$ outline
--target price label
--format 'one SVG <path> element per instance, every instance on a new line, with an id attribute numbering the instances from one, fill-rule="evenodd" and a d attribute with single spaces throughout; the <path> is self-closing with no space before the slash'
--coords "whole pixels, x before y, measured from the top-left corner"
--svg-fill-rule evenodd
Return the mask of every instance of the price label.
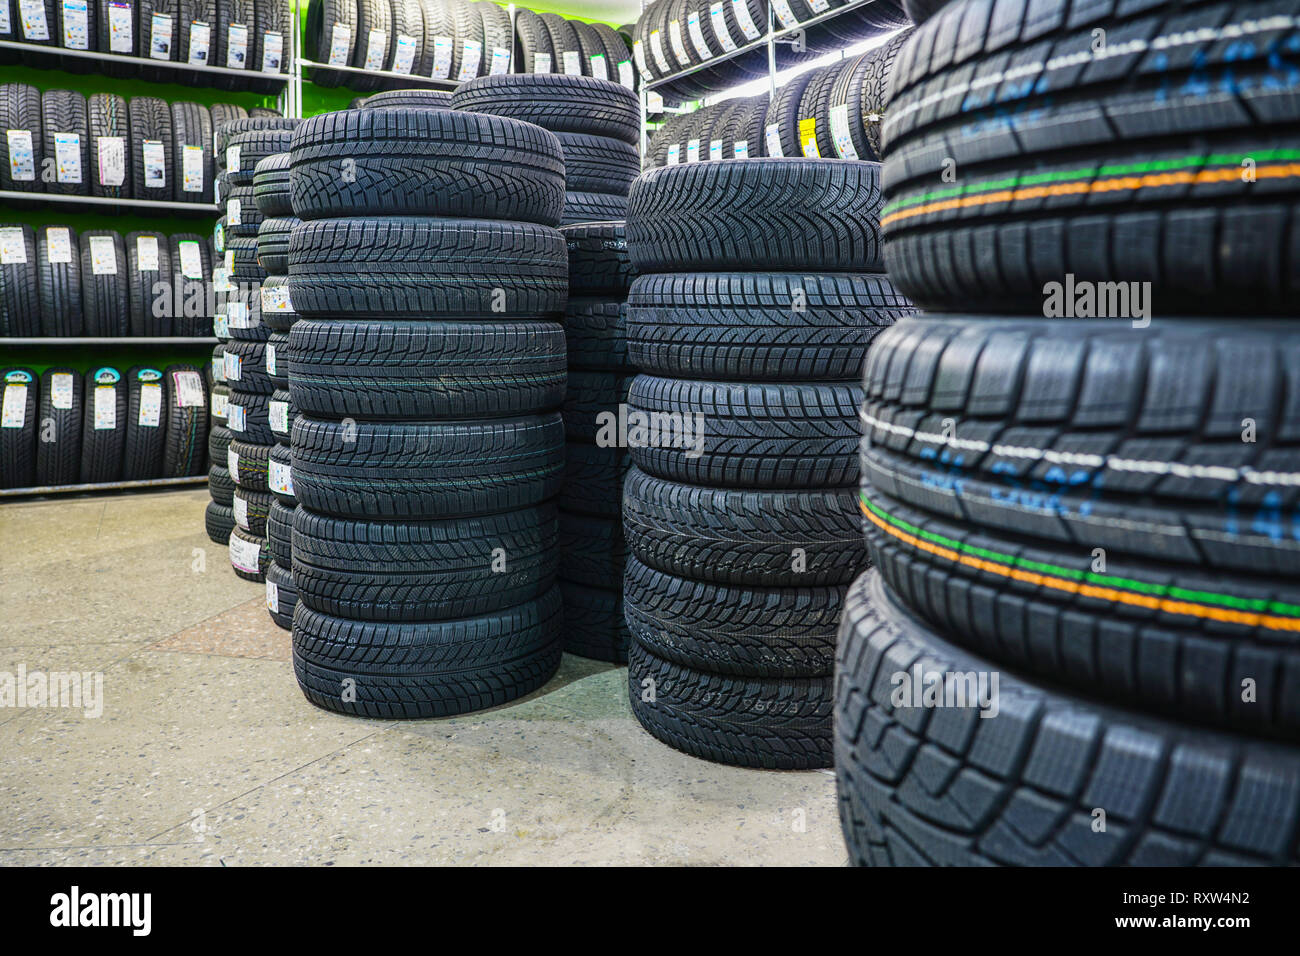
<path id="1" fill-rule="evenodd" d="M 161 421 L 162 397 L 162 386 L 158 383 L 145 383 L 140 386 L 139 412 L 137 424 L 142 427 L 158 427 Z"/>
<path id="2" fill-rule="evenodd" d="M 332 66 L 346 66 L 348 62 L 348 53 L 351 42 L 351 26 L 337 22 L 332 25 L 330 50 L 328 64 Z"/>
<path id="3" fill-rule="evenodd" d="M 242 406 L 232 401 L 228 403 L 227 427 L 234 432 L 244 433 L 246 427 L 246 420 L 247 410 Z"/>
<path id="4" fill-rule="evenodd" d="M 367 48 L 364 63 L 364 69 L 372 71 L 382 70 L 384 66 L 384 60 L 387 49 L 387 32 L 382 30 L 371 30 L 368 35 Z"/>
<path id="5" fill-rule="evenodd" d="M 228 323 L 231 328 L 244 329 L 252 328 L 253 324 L 250 319 L 249 309 L 246 303 L 236 300 L 228 303 L 227 308 Z"/>
<path id="6" fill-rule="evenodd" d="M 223 372 L 225 380 L 229 382 L 237 382 L 241 380 L 242 361 L 239 355 L 230 351 L 226 351 L 223 356 L 224 360 L 224 367 Z"/>
<path id="7" fill-rule="evenodd" d="M 626 87 L 630 89 L 635 88 L 635 76 L 632 64 L 630 60 L 623 60 L 618 63 L 619 82 Z"/>
<path id="8" fill-rule="evenodd" d="M 28 260 L 24 235 L 22 227 L 10 226 L 0 227 L 0 264 L 8 265 L 13 264 L 26 264 Z"/>
<path id="9" fill-rule="evenodd" d="M 108 7 L 109 23 L 109 40 L 110 52 L 130 54 L 134 52 L 134 38 L 133 34 L 134 24 L 134 14 L 133 5 L 128 2 L 110 2 Z"/>
<path id="10" fill-rule="evenodd" d="M 81 145 L 79 133 L 55 132 L 56 178 L 59 183 L 79 184 L 82 182 Z"/>
<path id="11" fill-rule="evenodd" d="M 86 0 L 62 0 L 63 16 L 63 46 L 69 49 L 89 50 L 88 23 L 88 9 Z"/>
<path id="12" fill-rule="evenodd" d="M 232 505 L 233 515 L 237 524 L 245 530 L 249 530 L 249 526 L 246 500 L 237 492 L 233 498 Z"/>
<path id="13" fill-rule="evenodd" d="M 699 151 L 700 143 L 699 139 L 690 139 L 687 144 L 687 154 L 686 163 L 693 163 L 699 161 Z"/>
<path id="14" fill-rule="evenodd" d="M 290 431 L 289 416 L 289 407 L 287 402 L 275 400 L 268 403 L 268 414 L 270 427 L 272 431 L 278 434 L 286 434 Z"/>
<path id="15" fill-rule="evenodd" d="M 726 24 L 725 10 L 723 4 L 724 0 L 718 0 L 710 5 L 710 19 L 714 34 L 725 52 L 732 52 L 738 48 L 737 42 L 733 39 Z"/>
<path id="16" fill-rule="evenodd" d="M 749 148 L 747 140 L 739 140 L 734 143 L 734 158 L 739 159 L 745 159 L 749 158 Z"/>
<path id="17" fill-rule="evenodd" d="M 91 236 L 89 240 L 92 271 L 92 275 L 117 275 L 118 271 L 115 245 L 113 237 L 103 236 Z"/>
<path id="18" fill-rule="evenodd" d="M 108 187 L 123 186 L 125 179 L 126 138 L 119 136 L 99 136 L 96 141 L 97 165 L 100 185 Z"/>
<path id="19" fill-rule="evenodd" d="M 757 40 L 761 34 L 750 14 L 747 0 L 731 0 L 734 15 L 739 26 L 746 39 L 750 41 Z"/>
<path id="20" fill-rule="evenodd" d="M 690 66 L 690 59 L 685 47 L 680 20 L 672 20 L 669 24 L 669 37 L 671 49 L 680 67 L 684 68 Z"/>
<path id="21" fill-rule="evenodd" d="M 226 155 L 226 168 L 228 172 L 237 172 L 241 171 L 241 147 L 237 144 L 227 146 Z"/>
<path id="22" fill-rule="evenodd" d="M 841 104 L 831 108 L 829 117 L 831 133 L 836 152 L 840 159 L 855 160 L 859 158 L 852 141 L 851 130 L 848 118 L 848 104 Z"/>
<path id="23" fill-rule="evenodd" d="M 182 145 L 182 188 L 184 192 L 202 192 L 204 187 L 204 154 L 202 146 L 188 145 Z"/>
<path id="24" fill-rule="evenodd" d="M 194 370 L 180 370 L 172 373 L 175 386 L 176 403 L 179 408 L 194 407 L 203 407 L 205 403 L 201 374 Z"/>
<path id="25" fill-rule="evenodd" d="M 284 313 L 293 311 L 288 286 L 280 283 L 268 283 L 261 286 L 261 308 L 263 312 Z"/>
<path id="26" fill-rule="evenodd" d="M 137 272 L 159 272 L 159 250 L 158 237 L 150 235 L 137 236 L 136 245 Z"/>
<path id="27" fill-rule="evenodd" d="M 433 65 L 430 77 L 444 79 L 450 77 L 452 58 L 454 47 L 454 38 L 446 36 L 434 36 L 434 48 Z"/>
<path id="28" fill-rule="evenodd" d="M 596 54 L 591 57 L 591 75 L 595 78 L 606 80 L 608 79 L 608 70 L 605 55 Z"/>
<path id="29" fill-rule="evenodd" d="M 582 75 L 581 59 L 579 51 L 570 50 L 562 52 L 562 60 L 563 72 L 568 75 Z"/>
<path id="30" fill-rule="evenodd" d="M 475 78 L 478 74 L 482 55 L 482 43 L 474 40 L 465 40 L 462 47 L 461 62 L 461 67 L 458 79 L 462 82 Z"/>
<path id="31" fill-rule="evenodd" d="M 208 61 L 209 50 L 210 46 L 211 28 L 209 23 L 202 21 L 192 21 L 190 29 L 190 44 L 186 63 L 193 65 L 206 65 Z"/>
<path id="32" fill-rule="evenodd" d="M 274 582 L 269 578 L 265 581 L 266 589 L 266 606 L 270 612 L 279 614 L 278 588 Z"/>
<path id="33" fill-rule="evenodd" d="M 552 58 L 550 53 L 542 52 L 536 52 L 534 55 L 534 67 L 533 72 L 536 74 L 552 72 Z"/>
<path id="34" fill-rule="evenodd" d="M 676 143 L 670 145 L 667 153 L 667 157 L 666 161 L 667 165 L 674 165 L 680 163 L 680 145 Z"/>
<path id="35" fill-rule="evenodd" d="M 225 67 L 232 69 L 245 69 L 247 65 L 248 29 L 247 25 L 241 24 L 229 24 L 227 36 L 227 57 Z"/>
<path id="36" fill-rule="evenodd" d="M 19 13 L 25 39 L 29 41 L 42 41 L 50 39 L 49 27 L 45 14 L 45 7 L 42 0 L 19 0 Z"/>
<path id="37" fill-rule="evenodd" d="M 273 491 L 288 496 L 294 496 L 294 491 L 292 479 L 292 470 L 290 464 L 272 459 L 268 463 L 268 484 Z"/>
<path id="38" fill-rule="evenodd" d="M 223 394 L 214 392 L 211 397 L 211 413 L 214 417 L 224 421 L 227 417 L 228 396 Z"/>
<path id="39" fill-rule="evenodd" d="M 74 376 L 69 373 L 56 373 L 51 376 L 51 404 L 54 409 L 70 410 L 73 406 L 74 392 Z"/>
<path id="40" fill-rule="evenodd" d="M 657 65 L 662 73 L 666 74 L 672 72 L 670 65 L 664 53 L 661 31 L 656 30 L 651 33 L 650 38 L 651 51 Z"/>
<path id="41" fill-rule="evenodd" d="M 767 125 L 765 129 L 766 149 L 766 155 L 770 157 L 783 157 L 782 145 L 779 124 L 773 123 Z"/>
<path id="42" fill-rule="evenodd" d="M 723 141 L 719 139 L 715 140 L 711 140 L 709 144 L 709 160 L 718 160 L 722 159 L 722 153 Z"/>
<path id="43" fill-rule="evenodd" d="M 10 129 L 6 131 L 11 171 L 11 178 L 15 181 L 35 181 L 35 165 L 32 131 L 24 129 Z"/>
<path id="44" fill-rule="evenodd" d="M 240 482 L 239 461 L 239 456 L 233 448 L 228 448 L 227 455 L 227 468 L 233 481 Z"/>
<path id="45" fill-rule="evenodd" d="M 405 34 L 397 34 L 392 71 L 409 75 L 413 67 L 416 48 L 416 42 L 415 38 Z"/>
<path id="46" fill-rule="evenodd" d="M 280 73 L 283 53 L 283 35 L 277 31 L 269 31 L 263 34 L 261 72 Z"/>
<path id="47" fill-rule="evenodd" d="M 99 385 L 94 390 L 94 430 L 114 430 L 117 425 L 116 407 L 117 401 L 116 387 L 111 385 Z"/>
<path id="48" fill-rule="evenodd" d="M 3 396 L 3 406 L 0 410 L 0 427 L 7 428 L 22 428 L 25 423 L 25 417 L 28 392 L 28 386 L 24 384 L 6 384 Z"/>
<path id="49" fill-rule="evenodd" d="M 500 47 L 494 47 L 492 53 L 489 70 L 489 75 L 499 75 L 509 72 L 511 55 L 508 49 Z"/>
<path id="50" fill-rule="evenodd" d="M 163 142 L 155 140 L 144 140 L 141 146 L 144 171 L 144 184 L 146 188 L 162 189 L 166 187 L 166 158 Z"/>
<path id="51" fill-rule="evenodd" d="M 193 240 L 186 240 L 178 243 L 178 250 L 183 278 L 191 279 L 199 279 L 203 278 L 201 251 L 198 242 Z"/>
<path id="52" fill-rule="evenodd" d="M 267 343 L 264 348 L 264 362 L 266 370 L 269 376 L 276 377 L 278 376 L 276 360 L 276 349 L 274 345 Z"/>
<path id="53" fill-rule="evenodd" d="M 798 22 L 789 4 L 788 0 L 771 0 L 773 10 L 782 27 L 788 29 L 796 26 Z"/>
<path id="54" fill-rule="evenodd" d="M 162 60 L 171 60 L 171 56 L 174 25 L 173 18 L 169 14 L 153 13 L 151 20 L 150 58 Z"/>
<path id="55" fill-rule="evenodd" d="M 242 203 L 240 199 L 236 198 L 231 198 L 227 200 L 226 213 L 226 225 L 231 226 L 242 225 Z"/>
<path id="56" fill-rule="evenodd" d="M 232 566 L 248 573 L 260 573 L 260 554 L 261 548 L 259 543 L 241 538 L 232 533 L 229 542 L 229 552 Z"/>
<path id="57" fill-rule="evenodd" d="M 49 263 L 72 263 L 72 250 L 70 229 L 66 227 L 46 227 L 46 258 Z"/>
<path id="58" fill-rule="evenodd" d="M 800 118 L 798 126 L 800 140 L 804 156 L 808 158 L 820 158 L 817 141 L 816 130 L 816 117 Z"/>
<path id="59" fill-rule="evenodd" d="M 690 12 L 687 17 L 687 32 L 697 53 L 702 60 L 712 59 L 712 53 L 705 40 L 701 26 L 698 12 Z"/>

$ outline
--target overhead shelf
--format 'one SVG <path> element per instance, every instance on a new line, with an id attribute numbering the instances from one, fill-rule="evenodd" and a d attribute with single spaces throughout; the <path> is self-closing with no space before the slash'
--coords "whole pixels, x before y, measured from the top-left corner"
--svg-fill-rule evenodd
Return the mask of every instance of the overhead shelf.
<path id="1" fill-rule="evenodd" d="M 124 197 L 99 197 L 80 195 L 56 194 L 34 191 L 0 190 L 0 201 L 6 202 L 45 203 L 60 205 L 120 207 L 125 212 L 141 209 L 187 213 L 209 216 L 221 213 L 218 204 L 197 203 L 136 199 Z"/>
<path id="2" fill-rule="evenodd" d="M 50 68 L 58 68 L 57 61 L 69 58 L 111 63 L 137 67 L 137 73 L 149 68 L 170 71 L 176 75 L 175 82 L 183 82 L 187 79 L 200 79 L 237 78 L 256 82 L 262 85 L 286 85 L 290 79 L 289 73 L 272 73 L 246 69 L 242 70 L 215 66 L 197 65 L 130 55 L 69 49 L 62 47 L 0 40 L 0 50 L 12 50 L 25 55 L 24 65 L 38 65 L 36 61 L 48 60 Z"/>
<path id="3" fill-rule="evenodd" d="M 332 71 L 404 82 L 408 81 L 444 90 L 453 90 L 461 84 L 459 80 L 436 78 L 384 70 L 369 70 L 349 66 L 333 65 L 300 58 L 297 62 L 299 67 L 304 68 Z"/>
<path id="4" fill-rule="evenodd" d="M 159 488 L 206 484 L 208 480 L 206 475 L 186 477 L 97 483 L 70 485 L 42 486 L 8 489 L 0 489 L 0 498 L 39 495 L 151 488 Z"/>
<path id="5" fill-rule="evenodd" d="M 193 337 L 185 336 L 163 337 L 135 336 L 117 337 L 71 337 L 47 336 L 45 337 L 24 337 L 0 338 L 0 346 L 27 347 L 62 347 L 104 345 L 182 346 L 217 345 L 221 341 L 215 337 Z"/>

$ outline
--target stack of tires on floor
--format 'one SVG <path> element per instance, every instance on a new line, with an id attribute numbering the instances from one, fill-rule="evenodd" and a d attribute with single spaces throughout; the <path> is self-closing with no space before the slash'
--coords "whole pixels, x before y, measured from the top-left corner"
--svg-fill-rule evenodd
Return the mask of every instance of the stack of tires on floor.
<path id="1" fill-rule="evenodd" d="M 624 219 L 628 192 L 641 167 L 639 155 L 640 115 L 636 94 L 620 84 L 591 77 L 542 74 L 512 74 L 478 78 L 457 88 L 451 100 L 455 109 L 505 116 L 544 127 L 557 136 L 564 152 L 566 195 L 562 224 Z"/>
<path id="2" fill-rule="evenodd" d="M 564 333 L 558 321 L 567 293 L 567 254 L 558 228 L 565 197 L 559 141 L 547 130 L 511 119 L 435 108 L 373 108 L 326 114 L 306 120 L 293 136 L 290 171 L 293 212 L 302 220 L 289 240 L 289 291 L 298 319 L 290 332 L 289 391 L 300 413 L 292 432 L 293 481 L 298 503 L 292 539 L 293 579 L 298 592 L 292 638 L 295 673 L 305 696 L 320 707 L 351 714 L 388 717 L 441 716 L 500 704 L 541 686 L 558 667 L 563 639 L 561 597 L 554 583 L 558 555 L 555 498 L 563 478 Z"/>
<path id="3" fill-rule="evenodd" d="M 1271 2 L 1099 4 L 1081 1 L 993 4 L 957 0 L 933 14 L 899 55 L 885 128 L 887 262 L 892 277 L 928 314 L 902 322 L 879 338 L 865 365 L 861 509 L 874 569 L 855 583 L 846 606 L 838 660 L 836 762 L 843 828 L 853 861 L 866 864 L 1219 865 L 1300 863 L 1300 550 L 1294 528 L 1300 475 L 1300 372 L 1297 123 L 1293 54 L 1300 32 Z"/>
<path id="4" fill-rule="evenodd" d="M 300 120 L 287 118 L 251 118 L 224 124 L 219 138 L 225 166 L 218 186 L 225 212 L 220 225 L 224 238 L 224 267 L 229 277 L 225 305 L 225 322 L 230 338 L 224 347 L 224 380 L 229 393 L 226 426 L 232 436 L 227 452 L 227 469 L 234 484 L 232 509 L 235 526 L 229 538 L 231 565 L 237 575 L 248 580 L 264 581 L 271 558 L 267 543 L 267 522 L 273 499 L 269 484 L 269 461 L 280 435 L 287 435 L 287 396 L 275 397 L 276 377 L 268 366 L 269 327 L 262 320 L 262 288 L 269 275 L 259 262 L 259 229 L 264 218 L 253 192 L 257 164 L 270 156 L 287 151 L 292 133 Z"/>
<path id="5" fill-rule="evenodd" d="M 753 159 L 666 167 L 645 173 L 633 187 L 627 223 L 629 255 L 638 274 L 629 293 L 628 359 L 643 372 L 632 382 L 625 433 L 634 464 L 625 483 L 624 522 L 629 552 L 624 601 L 631 638 L 628 681 L 633 711 L 649 733 L 690 754 L 733 764 L 790 769 L 831 765 L 832 672 L 837 628 L 845 589 L 867 562 L 856 515 L 858 374 L 874 334 L 912 310 L 883 277 L 878 232 L 879 166 L 874 163 L 799 159 Z"/>

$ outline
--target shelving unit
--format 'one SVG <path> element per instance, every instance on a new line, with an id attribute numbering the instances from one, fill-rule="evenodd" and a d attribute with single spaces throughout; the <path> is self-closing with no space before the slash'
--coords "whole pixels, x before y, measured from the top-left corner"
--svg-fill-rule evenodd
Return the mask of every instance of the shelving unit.
<path id="1" fill-rule="evenodd" d="M 146 67 L 174 71 L 177 75 L 177 81 L 182 83 L 186 79 L 212 79 L 213 83 L 202 83 L 206 86 L 217 86 L 216 79 L 228 77 L 250 80 L 254 79 L 268 86 L 268 90 L 257 90 L 253 92 L 271 92 L 275 86 L 286 84 L 290 81 L 290 73 L 269 73 L 249 69 L 241 70 L 215 66 L 197 65 L 130 55 L 69 49 L 62 47 L 0 40 L 0 51 L 11 50 L 21 53 L 30 61 L 51 60 L 49 68 L 58 68 L 58 60 L 77 59 L 138 67 L 142 72 Z M 295 28 L 297 14 L 295 5 L 293 12 Z M 29 61 L 26 65 L 39 65 Z"/>
<path id="2" fill-rule="evenodd" d="M 9 489 L 0 489 L 0 498 L 4 498 L 34 495 L 60 494 L 159 487 L 166 487 L 207 484 L 208 479 L 206 475 L 158 479 L 52 486 L 39 486 Z"/>
<path id="3" fill-rule="evenodd" d="M 215 204 L 133 199 L 124 197 L 101 197 L 48 193 L 37 191 L 0 190 L 0 203 L 49 203 L 58 205 L 119 207 L 128 212 L 138 209 L 184 213 L 191 213 L 208 216 L 218 212 L 219 206 Z"/>
<path id="4" fill-rule="evenodd" d="M 163 336 L 119 337 L 68 337 L 50 336 L 48 337 L 0 337 L 0 347 L 39 347 L 110 346 L 196 346 L 203 345 L 215 347 L 220 341 L 215 337 L 182 336 L 170 337 Z"/>

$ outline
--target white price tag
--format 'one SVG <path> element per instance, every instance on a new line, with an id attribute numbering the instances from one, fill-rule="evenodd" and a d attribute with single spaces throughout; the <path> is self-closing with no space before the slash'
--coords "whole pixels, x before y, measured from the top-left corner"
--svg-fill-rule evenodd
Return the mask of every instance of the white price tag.
<path id="1" fill-rule="evenodd" d="M 51 378 L 51 404 L 54 409 L 70 410 L 73 406 L 74 392 L 74 376 L 69 373 L 55 373 Z"/>
<path id="2" fill-rule="evenodd" d="M 28 260 L 22 227 L 10 226 L 0 227 L 0 264 L 26 264 Z"/>
<path id="3" fill-rule="evenodd" d="M 110 2 L 108 7 L 109 21 L 109 38 L 110 52 L 131 54 L 133 51 L 134 40 L 133 36 L 134 22 L 134 13 L 133 4 L 128 2 Z"/>
<path id="4" fill-rule="evenodd" d="M 749 148 L 747 140 L 739 140 L 734 143 L 734 158 L 739 159 L 745 159 L 749 158 Z"/>
<path id="5" fill-rule="evenodd" d="M 823 13 L 830 9 L 830 5 L 828 0 L 807 0 L 808 5 L 813 13 L 818 14 Z"/>
<path id="6" fill-rule="evenodd" d="M 71 230 L 66 227 L 46 227 L 46 258 L 49 263 L 68 263 L 72 262 Z"/>
<path id="7" fill-rule="evenodd" d="M 848 117 L 848 104 L 840 104 L 831 108 L 829 117 L 831 134 L 838 157 L 845 160 L 857 160 L 859 157 L 853 144 Z"/>
<path id="8" fill-rule="evenodd" d="M 231 431 L 235 432 L 244 433 L 246 426 L 246 418 L 247 412 L 244 406 L 238 404 L 233 401 L 229 401 L 227 408 L 227 426 Z"/>
<path id="9" fill-rule="evenodd" d="M 633 45 L 633 57 L 637 65 L 638 70 L 643 73 L 646 72 L 646 66 L 644 46 L 641 40 L 634 40 Z"/>
<path id="10" fill-rule="evenodd" d="M 231 198 L 227 200 L 226 211 L 226 225 L 231 226 L 242 225 L 242 203 L 240 199 L 236 198 Z"/>
<path id="11" fill-rule="evenodd" d="M 568 75 L 582 75 L 581 57 L 579 51 L 569 50 L 563 52 L 562 57 L 563 72 Z"/>
<path id="12" fill-rule="evenodd" d="M 331 35 L 331 43 L 328 64 L 332 66 L 348 66 L 348 51 L 351 41 L 351 26 L 337 22 L 333 24 Z"/>
<path id="13" fill-rule="evenodd" d="M 434 36 L 434 53 L 431 77 L 445 79 L 450 77 L 452 57 L 454 50 L 454 38 L 445 36 Z"/>
<path id="14" fill-rule="evenodd" d="M 214 392 L 211 397 L 211 413 L 214 417 L 224 421 L 227 417 L 228 405 L 228 396 L 226 395 Z"/>
<path id="15" fill-rule="evenodd" d="M 184 145 L 182 149 L 182 188 L 184 192 L 202 192 L 204 187 L 204 173 L 203 150 L 202 146 Z"/>
<path id="16" fill-rule="evenodd" d="M 159 251 L 158 236 L 147 235 L 137 236 L 137 246 L 136 251 L 138 272 L 159 272 Z"/>
<path id="17" fill-rule="evenodd" d="M 701 26 L 698 12 L 690 12 L 687 17 L 687 32 L 696 51 L 700 58 L 706 61 L 712 57 L 712 53 L 705 40 Z"/>
<path id="18" fill-rule="evenodd" d="M 267 31 L 263 36 L 261 72 L 280 73 L 283 54 L 283 35 L 277 31 Z"/>
<path id="19" fill-rule="evenodd" d="M 104 236 L 93 236 L 89 238 L 92 271 L 92 275 L 118 275 L 115 245 L 112 237 Z"/>
<path id="20" fill-rule="evenodd" d="M 259 543 L 241 538 L 232 533 L 229 542 L 229 550 L 232 566 L 248 573 L 259 573 L 261 569 L 259 565 L 261 548 Z"/>
<path id="21" fill-rule="evenodd" d="M 188 279 L 203 279 L 201 253 L 198 242 L 194 240 L 179 241 L 178 247 L 182 276 Z"/>
<path id="22" fill-rule="evenodd" d="M 687 152 L 686 163 L 693 163 L 699 161 L 699 151 L 700 143 L 699 139 L 690 139 L 687 144 Z"/>
<path id="23" fill-rule="evenodd" d="M 278 377 L 276 361 L 276 350 L 274 345 L 267 343 L 264 348 L 264 360 L 265 368 L 268 374 L 273 377 Z"/>
<path id="24" fill-rule="evenodd" d="M 229 145 L 226 150 L 226 168 L 227 172 L 237 172 L 241 171 L 240 160 L 241 162 L 241 147 L 237 144 L 233 145 Z"/>
<path id="25" fill-rule="evenodd" d="M 651 33 L 650 40 L 651 52 L 661 72 L 665 74 L 672 72 L 670 65 L 664 53 L 663 42 L 661 31 L 656 30 Z"/>
<path id="26" fill-rule="evenodd" d="M 266 605 L 269 611 L 273 613 L 279 613 L 278 588 L 274 582 L 268 578 L 265 583 L 266 585 Z"/>
<path id="27" fill-rule="evenodd" d="M 201 375 L 196 370 L 180 370 L 173 373 L 177 407 L 203 407 L 205 403 L 202 379 Z"/>
<path id="28" fill-rule="evenodd" d="M 666 161 L 667 165 L 674 165 L 680 163 L 680 145 L 676 143 L 670 145 L 667 153 L 667 157 Z"/>
<path id="29" fill-rule="evenodd" d="M 237 382 L 241 380 L 242 361 L 239 355 L 231 351 L 226 351 L 224 354 L 223 370 L 224 378 L 227 382 Z"/>
<path id="30" fill-rule="evenodd" d="M 80 184 L 82 180 L 81 145 L 79 133 L 54 132 L 56 160 L 56 178 L 58 183 Z"/>
<path id="31" fill-rule="evenodd" d="M 809 117 L 798 120 L 798 131 L 804 157 L 809 158 L 821 158 L 818 146 L 816 131 L 816 117 Z"/>
<path id="32" fill-rule="evenodd" d="M 765 131 L 766 147 L 766 155 L 770 157 L 783 157 L 780 132 L 780 128 L 778 123 L 767 124 Z"/>
<path id="33" fill-rule="evenodd" d="M 62 0 L 63 14 L 63 47 L 70 49 L 89 50 L 88 23 L 88 9 L 86 0 Z"/>
<path id="34" fill-rule="evenodd" d="M 392 71 L 405 74 L 409 74 L 412 70 L 416 48 L 416 42 L 415 38 L 405 34 L 398 34 L 396 38 L 394 57 Z"/>
<path id="35" fill-rule="evenodd" d="M 287 402 L 275 400 L 268 403 L 268 416 L 271 430 L 276 433 L 288 433 L 290 429 L 289 416 L 289 406 Z"/>
<path id="36" fill-rule="evenodd" d="M 793 12 L 789 4 L 788 0 L 771 0 L 773 10 L 782 27 L 788 29 L 797 25 L 798 21 Z"/>
<path id="37" fill-rule="evenodd" d="M 25 423 L 25 415 L 28 390 L 28 386 L 23 384 L 6 384 L 3 397 L 3 407 L 0 411 L 0 427 L 9 428 L 22 428 Z"/>
<path id="38" fill-rule="evenodd" d="M 167 14 L 153 13 L 151 20 L 150 58 L 162 60 L 171 60 L 174 24 L 172 16 Z"/>
<path id="39" fill-rule="evenodd" d="M 43 0 L 19 0 L 19 12 L 23 30 L 23 38 L 29 41 L 41 41 L 50 39 L 49 27 L 47 22 Z"/>
<path id="40" fill-rule="evenodd" d="M 10 18 L 10 11 L 8 2 L 0 4 L 0 35 L 9 36 L 12 32 L 12 26 Z"/>
<path id="41" fill-rule="evenodd" d="M 99 182 L 101 186 L 123 186 L 125 179 L 126 137 L 117 136 L 99 136 L 96 141 Z"/>
<path id="42" fill-rule="evenodd" d="M 669 24 L 669 34 L 670 46 L 679 66 L 684 68 L 690 65 L 690 59 L 685 47 L 680 20 L 672 20 Z"/>
<path id="43" fill-rule="evenodd" d="M 226 312 L 219 309 L 215 313 L 213 318 L 214 336 L 223 340 L 229 338 L 229 324 Z"/>
<path id="44" fill-rule="evenodd" d="M 232 509 L 235 520 L 238 525 L 245 530 L 249 530 L 249 526 L 247 508 L 247 502 L 240 494 L 236 493 L 233 498 L 232 503 Z"/>
<path id="45" fill-rule="evenodd" d="M 229 24 L 227 36 L 227 56 L 225 66 L 231 69 L 246 69 L 248 39 L 248 26 L 241 24 Z"/>
<path id="46" fill-rule="evenodd" d="M 384 69 L 384 59 L 387 47 L 387 32 L 382 30 L 370 30 L 368 36 L 367 48 L 364 63 L 364 69 L 373 71 Z"/>
<path id="47" fill-rule="evenodd" d="M 489 75 L 499 75 L 509 72 L 510 62 L 510 50 L 500 47 L 494 47 L 492 53 L 489 70 Z"/>
<path id="48" fill-rule="evenodd" d="M 261 286 L 261 307 L 263 312 L 292 312 L 293 308 L 290 299 L 288 285 L 280 283 L 268 283 Z"/>
<path id="49" fill-rule="evenodd" d="M 722 151 L 723 141 L 719 139 L 715 140 L 711 140 L 709 144 L 709 160 L 718 160 L 722 159 Z"/>
<path id="50" fill-rule="evenodd" d="M 227 303 L 227 313 L 228 323 L 231 328 L 248 329 L 253 327 L 248 307 L 246 303 L 237 300 Z"/>
<path id="51" fill-rule="evenodd" d="M 284 495 L 294 496 L 291 464 L 277 461 L 273 459 L 268 461 L 268 485 L 274 491 Z"/>
<path id="52" fill-rule="evenodd" d="M 482 54 L 482 43 L 472 40 L 465 40 L 462 47 L 461 62 L 461 67 L 458 80 L 463 82 L 477 77 Z"/>
<path id="53" fill-rule="evenodd" d="M 94 406 L 94 430 L 112 430 L 117 427 L 116 410 L 116 387 L 111 385 L 101 385 L 95 387 Z"/>
<path id="54" fill-rule="evenodd" d="M 187 62 L 191 65 L 207 65 L 211 34 L 211 28 L 209 23 L 202 21 L 192 21 L 190 29 L 190 44 L 187 56 Z"/>
<path id="55" fill-rule="evenodd" d="M 145 173 L 144 180 L 145 187 L 159 189 L 164 188 L 166 184 L 166 160 L 164 146 L 161 141 L 153 140 L 146 140 L 141 143 L 142 159 Z"/>
<path id="56" fill-rule="evenodd" d="M 35 181 L 35 168 L 33 138 L 30 130 L 22 129 L 8 129 L 7 138 L 11 171 L 11 178 L 15 181 Z"/>
<path id="57" fill-rule="evenodd" d="M 162 397 L 162 386 L 158 383 L 142 383 L 140 387 L 139 412 L 137 424 L 142 427 L 158 427 L 161 421 Z"/>
<path id="58" fill-rule="evenodd" d="M 542 52 L 536 52 L 534 55 L 534 74 L 549 73 L 552 71 L 552 57 L 550 53 Z"/>
<path id="59" fill-rule="evenodd" d="M 732 37 L 726 24 L 725 12 L 723 4 L 726 0 L 717 0 L 710 5 L 710 19 L 715 36 L 723 48 L 724 52 L 731 52 L 737 49 L 738 45 Z"/>
<path id="60" fill-rule="evenodd" d="M 590 57 L 591 67 L 591 75 L 595 78 L 606 80 L 608 79 L 608 70 L 605 55 L 597 54 Z"/>
<path id="61" fill-rule="evenodd" d="M 240 482 L 239 461 L 239 456 L 234 449 L 228 447 L 227 456 L 227 468 L 233 481 Z"/>
<path id="62" fill-rule="evenodd" d="M 618 63 L 619 82 L 626 87 L 630 89 L 634 88 L 635 84 L 635 76 L 631 60 L 623 60 Z"/>
<path id="63" fill-rule="evenodd" d="M 734 15 L 742 32 L 749 41 L 757 40 L 761 34 L 749 12 L 747 0 L 731 0 Z"/>

